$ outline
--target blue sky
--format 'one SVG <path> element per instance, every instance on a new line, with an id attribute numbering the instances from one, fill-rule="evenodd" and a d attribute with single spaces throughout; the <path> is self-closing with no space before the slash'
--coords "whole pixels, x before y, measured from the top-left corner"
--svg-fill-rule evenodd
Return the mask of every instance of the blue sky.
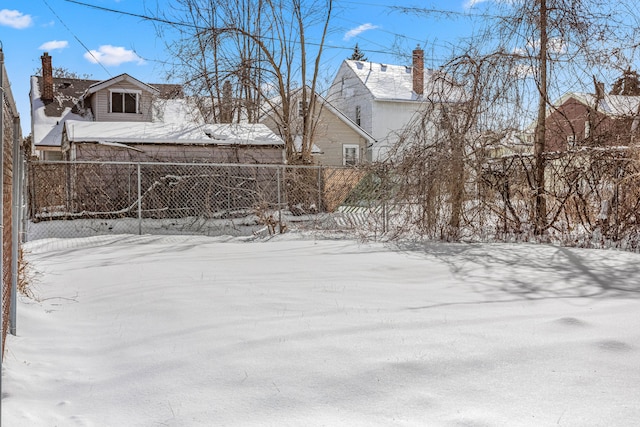
<path id="1" fill-rule="evenodd" d="M 87 75 L 95 79 L 105 79 L 125 72 L 148 83 L 165 82 L 164 64 L 167 56 L 163 40 L 157 39 L 154 25 L 140 18 L 94 9 L 64 0 L 1 0 L 0 5 L 0 37 L 5 55 L 5 62 L 20 113 L 25 136 L 29 133 L 29 76 L 39 73 L 41 55 L 46 51 L 52 56 L 54 67 L 63 67 L 82 76 Z M 440 46 L 446 51 L 458 36 L 470 32 L 469 20 L 463 15 L 473 10 L 467 0 L 448 0 L 419 6 L 456 12 L 454 16 L 439 15 L 426 18 L 402 13 L 388 6 L 416 6 L 410 1 L 363 0 L 345 1 L 337 0 L 335 17 L 327 43 L 331 47 L 325 51 L 323 70 L 329 75 L 333 75 L 342 60 L 350 55 L 356 42 L 372 62 L 408 63 L 391 52 L 405 51 L 407 57 L 417 44 L 424 46 Z M 83 0 L 87 4 L 143 15 L 150 14 L 144 7 L 155 8 L 155 0 Z M 429 47 L 425 56 L 429 66 L 437 66 L 442 53 Z M 170 1 L 158 0 L 166 11 Z"/>
<path id="2" fill-rule="evenodd" d="M 165 64 L 169 56 L 165 48 L 165 41 L 157 38 L 153 23 L 139 17 L 92 8 L 77 3 L 83 3 L 136 15 L 155 15 L 150 10 L 169 10 L 172 2 L 167 0 L 0 0 L 0 39 L 5 55 L 5 62 L 20 113 L 25 136 L 30 133 L 29 92 L 29 76 L 39 73 L 41 54 L 46 51 L 52 56 L 54 67 L 63 67 L 79 75 L 101 80 L 115 76 L 125 72 L 147 83 L 167 82 Z M 426 65 L 435 69 L 441 65 L 461 37 L 470 37 L 485 24 L 485 17 L 497 3 L 508 3 L 515 0 L 334 0 L 334 14 L 323 57 L 322 70 L 328 80 L 332 78 L 343 59 L 349 57 L 356 42 L 371 61 L 394 64 L 409 64 L 411 51 L 418 43 L 424 48 Z M 432 12 L 421 15 L 401 12 L 397 7 L 422 8 Z"/>

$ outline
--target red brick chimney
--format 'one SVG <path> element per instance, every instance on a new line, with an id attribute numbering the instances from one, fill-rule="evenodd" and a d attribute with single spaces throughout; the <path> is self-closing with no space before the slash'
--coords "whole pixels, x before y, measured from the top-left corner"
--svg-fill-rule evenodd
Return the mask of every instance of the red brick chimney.
<path id="1" fill-rule="evenodd" d="M 44 101 L 52 101 L 54 96 L 54 90 L 52 64 L 52 59 L 46 51 L 41 57 L 42 63 L 42 88 L 41 99 Z"/>
<path id="2" fill-rule="evenodd" d="M 419 96 L 423 95 L 424 89 L 424 51 L 420 47 L 420 45 L 417 45 L 416 49 L 413 50 L 413 92 Z"/>

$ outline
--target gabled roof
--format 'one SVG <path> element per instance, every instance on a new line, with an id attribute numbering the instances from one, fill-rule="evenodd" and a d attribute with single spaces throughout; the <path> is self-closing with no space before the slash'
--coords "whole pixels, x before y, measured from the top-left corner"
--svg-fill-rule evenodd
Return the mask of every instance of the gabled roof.
<path id="1" fill-rule="evenodd" d="M 188 106 L 188 102 L 183 97 L 182 86 L 177 84 L 156 84 L 148 85 L 126 74 L 103 81 L 87 79 L 53 78 L 54 88 L 54 100 L 45 103 L 41 98 L 42 76 L 31 76 L 31 111 L 33 144 L 37 148 L 59 148 L 61 144 L 61 138 L 65 121 L 69 120 L 82 121 L 89 121 L 93 118 L 86 115 L 81 106 L 82 98 L 118 82 L 126 81 L 154 94 L 154 121 L 157 115 L 161 116 L 162 121 L 188 122 L 194 124 L 202 124 L 202 120 L 198 112 Z"/>
<path id="2" fill-rule="evenodd" d="M 352 120 L 329 102 L 321 95 L 316 92 L 316 98 L 318 102 L 323 108 L 325 107 L 340 120 L 357 133 L 364 139 L 370 143 L 375 142 L 375 138 L 359 126 Z M 264 117 L 272 114 L 274 107 L 280 104 L 280 97 L 275 97 L 268 102 L 266 109 L 262 113 Z M 300 88 L 293 91 L 293 96 L 302 91 Z"/>
<path id="3" fill-rule="evenodd" d="M 626 117 L 631 118 L 640 115 L 640 96 L 614 95 L 605 94 L 600 100 L 594 94 L 575 92 L 571 92 L 566 94 L 555 104 L 557 109 L 567 101 L 572 98 L 586 106 L 613 117 Z"/>
<path id="4" fill-rule="evenodd" d="M 374 137 L 363 129 L 347 116 L 342 112 L 335 107 L 321 95 L 317 95 L 321 102 L 324 107 L 325 107 L 348 126 L 369 143 L 373 143 L 376 141 Z"/>
<path id="5" fill-rule="evenodd" d="M 344 60 L 343 65 L 359 78 L 375 99 L 379 101 L 423 101 L 427 99 L 435 100 L 439 102 L 459 102 L 463 97 L 463 92 L 461 88 L 457 87 L 440 71 L 429 69 L 424 69 L 423 90 L 423 95 L 418 95 L 413 90 L 413 75 L 414 69 L 410 66 L 385 64 L 351 60 Z"/>
<path id="6" fill-rule="evenodd" d="M 124 127 L 122 122 L 92 122 L 72 120 L 66 120 L 64 130 L 67 139 L 71 142 L 91 142 L 107 144 L 119 143 L 124 144 L 170 144 L 227 145 L 270 146 L 284 146 L 284 141 L 270 130 L 264 124 L 209 124 L 201 125 L 185 123 L 129 122 Z"/>
<path id="7" fill-rule="evenodd" d="M 138 87 L 143 90 L 150 92 L 156 95 L 160 95 L 160 90 L 152 86 L 142 82 L 127 74 L 123 72 L 123 74 L 117 76 L 110 79 L 98 82 L 91 85 L 87 90 L 84 96 L 90 95 L 100 90 L 107 88 L 112 85 L 125 81 Z"/>

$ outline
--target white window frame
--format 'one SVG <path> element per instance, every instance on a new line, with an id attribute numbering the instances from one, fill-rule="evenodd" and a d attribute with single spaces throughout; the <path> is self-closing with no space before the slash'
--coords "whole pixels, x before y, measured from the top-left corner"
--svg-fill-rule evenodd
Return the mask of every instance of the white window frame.
<path id="1" fill-rule="evenodd" d="M 357 144 L 343 144 L 343 150 L 342 148 L 343 154 L 343 166 L 347 166 L 356 165 L 360 163 L 360 146 Z M 347 151 L 349 150 L 354 150 L 355 154 L 355 157 L 354 162 L 348 162 L 347 155 Z"/>
<path id="2" fill-rule="evenodd" d="M 304 117 L 303 100 L 301 99 L 299 100 L 298 101 L 298 117 Z M 305 103 L 308 110 L 309 106 L 309 102 L 308 99 Z"/>
<path id="3" fill-rule="evenodd" d="M 566 139 L 569 147 L 573 147 L 575 145 L 576 139 L 575 135 L 573 134 L 569 135 L 568 135 Z"/>
<path id="4" fill-rule="evenodd" d="M 110 113 L 121 114 L 136 114 L 140 113 L 140 100 L 142 92 L 141 90 L 127 89 L 109 89 L 109 109 Z M 124 94 L 135 95 L 135 112 L 127 112 L 125 107 L 126 105 L 125 98 L 123 95 L 122 100 L 123 103 L 122 108 L 123 112 L 113 112 L 113 93 Z"/>

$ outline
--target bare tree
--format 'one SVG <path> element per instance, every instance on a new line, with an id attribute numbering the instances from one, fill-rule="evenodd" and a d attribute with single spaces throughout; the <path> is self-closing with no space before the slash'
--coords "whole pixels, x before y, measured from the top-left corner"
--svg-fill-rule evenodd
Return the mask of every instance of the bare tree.
<path id="1" fill-rule="evenodd" d="M 287 157 L 290 162 L 310 163 L 313 144 L 314 121 L 317 116 L 315 97 L 320 73 L 320 63 L 332 13 L 333 0 L 242 0 L 235 2 L 216 0 L 178 0 L 172 21 L 182 23 L 173 27 L 182 37 L 170 46 L 176 59 L 172 72 L 186 82 L 193 95 L 205 100 L 201 105 L 202 110 L 208 112 L 207 119 L 214 122 L 220 121 L 224 104 L 224 119 L 227 119 L 229 106 L 233 106 L 233 121 L 257 122 L 265 110 L 272 116 L 286 144 Z M 228 102 L 228 88 L 224 91 L 224 84 L 232 84 L 233 100 Z M 299 130 L 291 123 L 300 118 L 303 124 Z M 308 34 L 313 34 L 313 39 L 309 39 Z"/>
<path id="2" fill-rule="evenodd" d="M 550 161 L 546 120 L 549 113 L 555 110 L 554 101 L 565 92 L 589 88 L 594 74 L 604 79 L 634 52 L 634 19 L 630 13 L 634 10 L 630 2 L 613 5 L 600 0 L 537 0 L 532 2 L 500 2 L 493 5 L 497 13 L 491 18 L 482 13 L 487 31 L 476 34 L 472 42 L 460 46 L 442 68 L 442 73 L 465 91 L 464 101 L 452 104 L 433 102 L 433 96 L 425 96 L 426 106 L 402 138 L 395 160 L 403 173 L 412 173 L 404 181 L 429 187 L 412 193 L 422 197 L 430 210 L 429 227 L 439 222 L 441 236 L 457 239 L 463 228 L 479 218 L 470 218 L 484 195 L 471 193 L 481 188 L 487 171 L 493 168 L 496 152 L 502 159 L 502 177 L 498 181 L 502 187 L 499 192 L 506 208 L 501 212 L 489 205 L 489 210 L 495 214 L 513 218 L 518 227 L 525 223 L 535 235 L 545 234 L 561 216 L 570 198 L 568 193 L 547 183 L 547 167 Z M 508 179 L 504 174 L 524 171 L 529 190 L 520 193 L 529 197 L 528 208 L 523 210 L 509 200 Z M 517 153 L 518 160 L 507 169 L 504 155 L 509 151 L 515 153 L 510 141 L 529 139 L 533 148 L 528 156 Z M 410 13 L 430 13 L 434 11 L 411 8 Z M 572 178 L 561 182 L 573 186 L 576 181 Z M 568 161 L 563 170 L 568 173 L 567 165 L 576 165 Z M 619 40 L 627 40 L 629 44 L 621 45 Z M 555 165 L 553 173 L 562 171 Z M 493 160 L 486 154 L 493 151 Z"/>

